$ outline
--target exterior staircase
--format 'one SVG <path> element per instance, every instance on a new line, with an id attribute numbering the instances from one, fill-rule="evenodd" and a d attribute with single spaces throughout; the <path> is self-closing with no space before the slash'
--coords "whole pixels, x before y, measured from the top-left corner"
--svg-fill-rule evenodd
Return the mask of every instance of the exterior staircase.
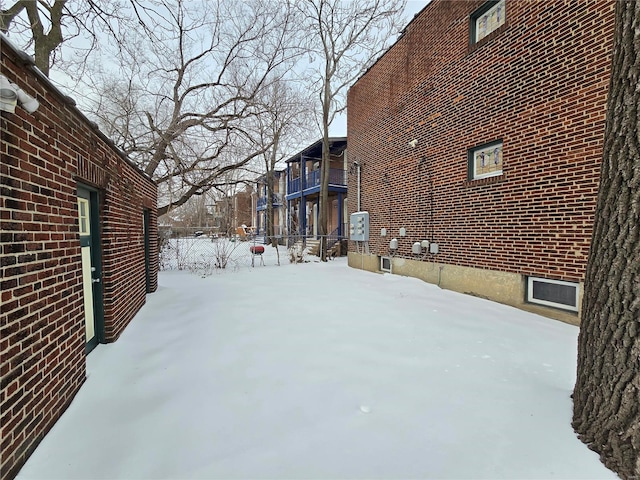
<path id="1" fill-rule="evenodd" d="M 333 244 L 327 251 L 327 258 L 333 258 L 338 257 L 346 255 L 347 247 L 345 240 L 339 240 Z"/>
<path id="2" fill-rule="evenodd" d="M 260 234 L 255 236 L 255 242 L 261 244 L 266 244 L 266 237 L 264 234 Z"/>
<path id="3" fill-rule="evenodd" d="M 347 249 L 347 243 L 345 238 L 334 242 L 327 250 L 327 258 L 334 258 L 346 255 Z M 320 239 L 306 239 L 306 243 L 307 255 L 319 256 L 320 252 Z M 294 248 L 301 249 L 305 246 L 304 240 L 297 240 L 294 244 Z"/>
<path id="4" fill-rule="evenodd" d="M 319 256 L 320 250 L 320 240 L 316 239 L 307 239 L 306 241 L 306 245 L 309 255 L 315 256 Z"/>
<path id="5" fill-rule="evenodd" d="M 320 250 L 320 240 L 316 239 L 306 239 L 306 248 L 309 255 L 319 256 Z M 298 240 L 293 244 L 294 248 L 302 250 L 305 246 L 304 240 Z"/>
<path id="6" fill-rule="evenodd" d="M 333 244 L 327 251 L 327 258 L 333 258 L 338 257 L 346 255 L 347 249 L 346 241 L 344 239 L 333 243 Z M 306 247 L 308 255 L 319 256 L 320 252 L 320 239 L 306 239 Z M 295 242 L 294 247 L 301 250 L 304 246 L 303 240 L 299 240 Z"/>

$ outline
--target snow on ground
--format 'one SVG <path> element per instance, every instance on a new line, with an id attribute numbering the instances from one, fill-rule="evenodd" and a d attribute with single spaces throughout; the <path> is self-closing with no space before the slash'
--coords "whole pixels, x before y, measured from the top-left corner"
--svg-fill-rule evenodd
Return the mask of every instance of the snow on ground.
<path id="1" fill-rule="evenodd" d="M 447 291 L 411 278 L 370 273 L 349 268 L 344 258 L 332 262 L 277 266 L 269 255 L 265 267 L 244 268 L 209 277 L 181 271 L 161 272 L 159 290 L 147 297 L 147 304 L 115 344 L 101 345 L 88 356 L 88 379 L 69 408 L 22 469 L 17 479 L 348 479 L 352 478 L 425 479 L 617 478 L 576 437 L 571 428 L 571 393 L 575 377 L 577 328 L 488 301 Z"/>

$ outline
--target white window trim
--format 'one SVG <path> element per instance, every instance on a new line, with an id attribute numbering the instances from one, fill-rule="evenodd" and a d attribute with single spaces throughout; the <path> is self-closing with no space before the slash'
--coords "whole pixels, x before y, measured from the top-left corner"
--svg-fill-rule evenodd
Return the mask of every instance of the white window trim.
<path id="1" fill-rule="evenodd" d="M 538 304 L 571 311 L 578 312 L 580 288 L 579 283 L 547 279 L 539 277 L 533 277 L 529 276 L 527 279 L 527 302 L 531 303 Z M 534 281 L 542 283 L 548 283 L 561 285 L 575 287 L 575 306 L 538 299 L 533 297 L 533 283 Z"/>
<path id="2" fill-rule="evenodd" d="M 391 257 L 385 256 L 380 256 L 380 271 L 386 272 L 388 273 L 392 273 L 392 261 Z M 384 260 L 388 260 L 389 264 L 389 268 L 387 269 L 383 268 L 383 264 Z"/>
<path id="3" fill-rule="evenodd" d="M 475 175 L 476 167 L 476 151 L 489 149 L 498 146 L 503 147 L 503 141 L 499 140 L 494 142 L 475 147 L 470 149 L 471 161 L 471 181 L 486 178 L 498 176 L 503 175 L 503 167 L 498 171 L 483 174 Z M 504 163 L 504 156 L 503 161 Z"/>
<path id="4" fill-rule="evenodd" d="M 87 236 L 91 234 L 91 228 L 89 220 L 90 216 L 89 210 L 90 204 L 88 200 L 84 198 L 79 197 L 77 198 L 78 204 L 79 232 L 80 236 Z M 84 209 L 84 215 L 82 214 Z"/>
<path id="5" fill-rule="evenodd" d="M 502 175 L 503 174 L 502 170 L 498 172 L 494 172 L 483 174 L 478 175 L 473 177 L 472 180 L 476 180 L 493 177 Z"/>
<path id="6" fill-rule="evenodd" d="M 484 4 L 471 15 L 472 28 L 473 28 L 471 41 L 475 44 L 479 42 L 501 27 L 506 23 L 506 1 L 502 0 L 491 1 L 491 0 Z M 481 20 L 484 15 L 496 10 L 500 3 L 502 8 L 502 23 L 487 32 L 480 38 L 480 24 Z"/>

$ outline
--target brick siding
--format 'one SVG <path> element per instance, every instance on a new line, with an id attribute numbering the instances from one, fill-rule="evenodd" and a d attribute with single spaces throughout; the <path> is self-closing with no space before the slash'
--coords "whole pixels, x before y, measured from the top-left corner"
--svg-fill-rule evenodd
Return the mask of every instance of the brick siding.
<path id="1" fill-rule="evenodd" d="M 239 192 L 234 195 L 234 206 L 235 210 L 233 213 L 236 224 L 231 227 L 234 229 L 243 225 L 252 226 L 252 195 L 250 191 L 242 191 L 244 192 Z"/>
<path id="2" fill-rule="evenodd" d="M 146 291 L 143 228 L 143 208 L 150 211 L 150 291 L 157 289 L 157 225 L 155 185 L 124 159 L 119 153 L 75 107 L 2 40 L 2 74 L 40 102 L 40 108 L 31 115 L 18 106 L 15 113 L 1 113 L 1 196 L 0 205 L 1 239 L 0 266 L 2 274 L 0 336 L 1 479 L 11 479 L 69 404 L 85 379 L 85 333 L 82 276 L 77 207 L 77 188 L 80 183 L 95 188 L 100 192 L 100 223 L 103 267 L 105 342 L 115 341 L 145 301 Z"/>
<path id="3" fill-rule="evenodd" d="M 573 281 L 583 280 L 591 235 L 602 153 L 614 20 L 614 1 L 606 0 L 529 2 L 506 0 L 507 22 L 475 45 L 469 43 L 470 15 L 485 2 L 433 0 L 408 26 L 403 36 L 348 92 L 348 134 L 350 159 L 362 163 L 362 209 L 371 212 L 371 253 L 388 255 L 388 241 L 393 237 L 400 239 L 399 255 L 411 256 L 411 243 L 425 239 L 439 243 L 437 262 Z M 467 150 L 498 139 L 503 140 L 503 176 L 468 181 Z M 349 175 L 349 192 L 356 192 L 356 175 Z M 405 240 L 397 235 L 400 226 L 408 229 Z M 391 235 L 381 239 L 380 228 L 386 227 Z M 412 150 L 407 143 L 415 139 L 419 142 Z M 350 212 L 355 211 L 355 202 L 350 202 Z"/>

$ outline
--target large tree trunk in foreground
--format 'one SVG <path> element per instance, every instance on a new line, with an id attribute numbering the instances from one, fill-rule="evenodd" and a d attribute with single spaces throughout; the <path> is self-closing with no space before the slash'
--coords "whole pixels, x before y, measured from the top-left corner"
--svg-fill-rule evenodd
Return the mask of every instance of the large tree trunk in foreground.
<path id="1" fill-rule="evenodd" d="M 574 392 L 574 412 L 573 425 L 582 440 L 599 454 L 604 464 L 625 479 L 640 479 L 640 127 L 638 113 L 640 106 L 640 1 L 627 0 L 616 2 L 616 26 L 608 102 L 603 162 L 593 236 L 586 274 L 582 314 L 582 323 L 579 337 L 577 381 Z"/>

